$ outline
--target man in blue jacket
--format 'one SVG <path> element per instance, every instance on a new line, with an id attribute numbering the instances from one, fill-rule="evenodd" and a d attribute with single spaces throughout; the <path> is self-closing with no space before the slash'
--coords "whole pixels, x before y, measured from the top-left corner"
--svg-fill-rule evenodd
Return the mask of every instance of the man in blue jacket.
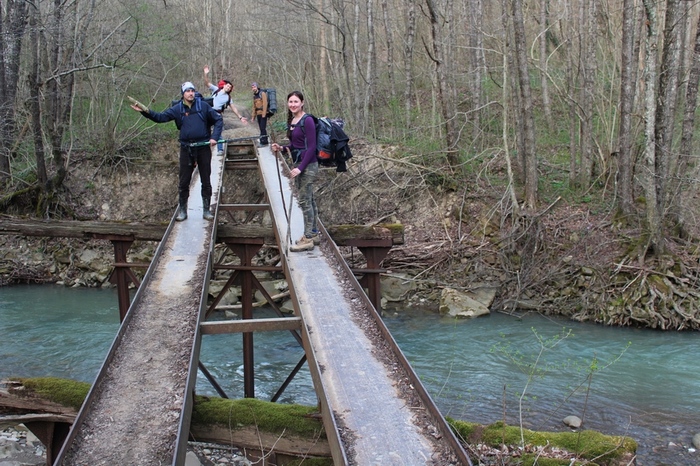
<path id="1" fill-rule="evenodd" d="M 221 137 L 223 126 L 223 118 L 212 107 L 195 96 L 195 86 L 190 82 L 185 82 L 182 86 L 182 101 L 170 107 L 163 112 L 155 112 L 149 109 L 143 110 L 136 105 L 130 105 L 133 109 L 152 121 L 159 123 L 174 121 L 179 131 L 180 152 L 179 163 L 179 208 L 175 221 L 184 221 L 187 217 L 187 206 L 191 177 L 195 167 L 198 166 L 201 182 L 201 194 L 203 202 L 203 218 L 211 221 L 214 217 L 210 210 L 210 203 L 212 192 L 211 179 L 211 165 L 212 151 Z"/>

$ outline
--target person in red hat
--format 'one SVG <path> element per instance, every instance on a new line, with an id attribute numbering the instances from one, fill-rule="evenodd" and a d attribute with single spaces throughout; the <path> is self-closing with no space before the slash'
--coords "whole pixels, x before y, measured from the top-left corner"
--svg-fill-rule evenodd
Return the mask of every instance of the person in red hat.
<path id="1" fill-rule="evenodd" d="M 213 108 L 221 115 L 228 106 L 244 124 L 248 123 L 247 119 L 241 115 L 233 103 L 230 96 L 233 89 L 233 85 L 230 81 L 223 79 L 219 80 L 218 87 L 209 81 L 209 75 L 210 69 L 208 65 L 204 65 L 204 79 L 207 87 L 212 91 L 213 103 Z M 222 154 L 224 149 L 223 142 L 217 145 L 218 156 Z"/>

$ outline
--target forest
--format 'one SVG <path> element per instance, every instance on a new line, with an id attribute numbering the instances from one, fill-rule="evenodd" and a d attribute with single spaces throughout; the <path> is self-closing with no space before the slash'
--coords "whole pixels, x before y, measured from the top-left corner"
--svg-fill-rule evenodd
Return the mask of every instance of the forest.
<path id="1" fill-rule="evenodd" d="M 11 215 L 29 211 L 46 219 L 71 217 L 62 204 L 62 188 L 76 154 L 122 167 L 148 159 L 151 147 L 173 132 L 165 128 L 150 130 L 128 107 L 128 95 L 161 110 L 178 95 L 182 81 L 202 81 L 202 65 L 211 65 L 213 77 L 228 77 L 235 85 L 234 95 L 248 96 L 251 81 L 277 88 L 281 109 L 288 91 L 301 90 L 312 113 L 343 117 L 354 136 L 400 149 L 391 153 L 420 172 L 423 181 L 437 190 L 462 193 L 475 184 L 486 185 L 503 195 L 494 208 L 498 222 L 509 224 L 514 237 L 535 236 L 542 216 L 557 203 L 582 204 L 607 213 L 612 228 L 624 230 L 629 239 L 629 260 L 636 268 L 653 267 L 664 279 L 697 274 L 696 269 L 679 268 L 678 250 L 695 257 L 698 237 L 696 104 L 700 69 L 700 7 L 688 1 L 614 0 L 610 2 L 531 0 L 362 0 L 263 0 L 258 2 L 166 0 L 102 0 L 44 1 L 4 0 L 0 12 L 0 87 L 6 92 L 0 111 L 0 207 Z"/>

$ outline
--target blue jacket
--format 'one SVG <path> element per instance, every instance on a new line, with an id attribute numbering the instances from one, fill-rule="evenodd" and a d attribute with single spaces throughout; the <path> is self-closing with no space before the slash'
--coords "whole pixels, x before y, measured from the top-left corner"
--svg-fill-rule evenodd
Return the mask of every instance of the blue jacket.
<path id="1" fill-rule="evenodd" d="M 187 144 L 207 141 L 211 139 L 220 140 L 223 127 L 223 121 L 222 116 L 218 113 L 209 105 L 204 102 L 199 98 L 196 97 L 192 108 L 188 106 L 182 101 L 170 107 L 163 112 L 155 112 L 149 109 L 147 112 L 142 112 L 143 116 L 155 122 L 160 123 L 171 121 L 175 121 L 177 127 L 180 131 L 179 140 L 181 144 Z M 213 135 L 211 130 L 213 125 Z"/>

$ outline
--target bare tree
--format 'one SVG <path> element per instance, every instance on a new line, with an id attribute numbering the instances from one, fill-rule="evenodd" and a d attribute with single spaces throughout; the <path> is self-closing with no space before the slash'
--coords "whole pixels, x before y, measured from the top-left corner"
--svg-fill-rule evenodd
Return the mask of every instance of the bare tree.
<path id="1" fill-rule="evenodd" d="M 373 0 L 367 0 L 367 38 L 368 36 L 367 47 L 366 80 L 364 105 L 363 114 L 365 117 L 369 117 L 370 113 L 370 106 L 372 98 L 376 95 L 376 58 L 375 39 L 374 16 L 374 7 Z M 375 128 L 374 124 L 371 128 Z"/>
<path id="2" fill-rule="evenodd" d="M 618 160 L 619 174 L 618 179 L 619 187 L 618 207 L 623 215 L 628 216 L 633 213 L 633 200 L 632 177 L 633 170 L 632 155 L 632 122 L 634 105 L 636 93 L 637 69 L 637 62 L 634 55 L 635 47 L 635 20 L 637 16 L 635 5 L 635 0 L 624 0 L 623 5 L 622 34 L 621 61 L 620 119 L 620 126 L 618 136 Z"/>
<path id="3" fill-rule="evenodd" d="M 537 159 L 532 100 L 528 65 L 527 61 L 524 22 L 521 0 L 512 0 L 512 8 L 514 35 L 514 46 L 517 65 L 519 90 L 522 101 L 522 112 L 521 117 L 523 121 L 524 137 L 524 150 L 523 159 L 525 163 L 525 204 L 527 208 L 534 209 L 537 203 L 538 191 Z"/>
<path id="4" fill-rule="evenodd" d="M 658 214 L 662 217 L 668 203 L 667 194 L 667 184 L 670 176 L 675 176 L 671 169 L 677 165 L 672 147 L 678 88 L 678 83 L 680 67 L 679 62 L 680 58 L 682 10 L 680 0 L 667 0 L 664 30 L 663 45 L 659 75 L 659 87 L 655 128 L 656 155 L 655 159 L 656 167 L 655 174 L 657 198 L 656 198 Z"/>
<path id="5" fill-rule="evenodd" d="M 644 98 L 645 135 L 644 154 L 644 163 L 642 175 L 644 182 L 644 189 L 646 197 L 646 216 L 649 239 L 649 244 L 656 254 L 661 254 L 663 250 L 663 242 L 661 218 L 661 214 L 658 208 L 656 182 L 657 175 L 656 170 L 657 164 L 656 160 L 655 127 L 657 106 L 656 101 L 656 91 L 658 37 L 657 4 L 652 0 L 643 0 L 646 16 L 645 61 L 643 71 L 643 78 L 645 87 Z"/>
<path id="6" fill-rule="evenodd" d="M 580 4 L 581 31 L 580 60 L 582 75 L 582 84 L 580 90 L 580 108 L 581 114 L 580 118 L 581 126 L 580 142 L 581 162 L 579 177 L 579 185 L 587 189 L 591 182 L 592 171 L 595 160 L 593 149 L 594 134 L 593 129 L 593 119 L 595 76 L 595 47 L 594 43 L 597 36 L 595 29 L 595 22 L 596 0 L 582 0 Z"/>
<path id="7" fill-rule="evenodd" d="M 552 115 L 551 102 L 549 94 L 548 82 L 549 78 L 548 73 L 548 39 L 549 29 L 549 0 L 541 0 L 539 16 L 541 31 L 539 37 L 539 62 L 541 78 L 541 89 L 543 110 L 548 127 L 553 127 L 552 122 Z"/>
<path id="8" fill-rule="evenodd" d="M 486 101 L 483 85 L 483 79 L 487 69 L 484 48 L 484 31 L 483 33 L 484 6 L 482 0 L 474 0 L 469 2 L 467 7 L 468 11 L 469 41 L 469 54 L 471 65 L 471 70 L 472 78 L 469 82 L 469 88 L 473 103 L 477 109 L 481 109 L 484 105 Z M 472 115 L 473 129 L 472 138 L 476 139 L 478 135 L 482 130 L 481 111 L 477 111 Z"/>
<path id="9" fill-rule="evenodd" d="M 576 87 L 577 66 L 575 60 L 573 32 L 574 15 L 573 6 L 567 3 L 565 6 L 567 23 L 571 25 L 571 30 L 565 46 L 566 52 L 566 101 L 568 113 L 569 155 L 569 185 L 573 187 L 577 185 L 578 181 L 578 166 L 577 162 L 578 148 L 577 143 L 578 131 L 578 123 L 576 102 L 573 97 Z"/>
<path id="10" fill-rule="evenodd" d="M 45 154 L 43 140 L 41 117 L 40 92 L 42 88 L 42 84 L 39 80 L 41 65 L 41 55 L 40 51 L 45 49 L 40 40 L 40 36 L 38 22 L 39 13 L 38 9 L 33 8 L 29 15 L 31 58 L 32 63 L 28 78 L 29 88 L 33 90 L 33 95 L 28 101 L 28 105 L 31 117 L 36 165 L 37 179 L 42 186 L 46 185 L 48 181 L 48 177 L 45 160 Z"/>
<path id="11" fill-rule="evenodd" d="M 450 91 L 444 69 L 444 38 L 442 32 L 442 16 L 434 0 L 426 0 L 429 21 L 431 26 L 432 52 L 432 58 L 435 68 L 437 99 L 441 111 L 441 115 L 444 121 L 448 164 L 452 167 L 458 166 L 458 158 L 456 154 L 456 145 L 457 141 L 454 129 L 454 111 L 450 105 L 450 101 L 448 98 Z"/>
<path id="12" fill-rule="evenodd" d="M 392 28 L 392 22 L 387 0 L 381 0 L 381 5 L 383 22 L 386 33 L 386 52 L 387 70 L 389 85 L 389 97 L 394 100 L 397 96 L 396 91 L 396 83 L 394 69 L 395 65 L 394 60 L 394 42 Z"/>
<path id="13" fill-rule="evenodd" d="M 16 119 L 14 114 L 15 102 L 19 77 L 20 60 L 22 48 L 22 39 L 24 35 L 28 7 L 29 3 L 23 0 L 7 0 L 4 6 L 0 6 L 0 67 L 0 87 L 3 91 L 3 101 L 0 105 L 0 185 L 11 178 L 10 158 L 16 129 Z"/>
<path id="14" fill-rule="evenodd" d="M 406 116 L 405 125 L 407 128 L 411 122 L 411 117 L 413 97 L 413 60 L 416 29 L 416 0 L 407 0 L 407 20 L 406 35 L 404 51 L 404 66 L 405 82 L 404 103 Z"/>
<path id="15" fill-rule="evenodd" d="M 687 236 L 686 225 L 686 217 L 689 206 L 689 196 L 685 194 L 690 179 L 695 178 L 697 174 L 697 168 L 688 173 L 692 151 L 693 137 L 695 130 L 695 115 L 698 98 L 698 88 L 700 81 L 700 16 L 697 25 L 691 65 L 685 95 L 685 109 L 682 126 L 681 142 L 679 151 L 678 182 L 675 186 L 674 192 L 677 203 L 673 213 L 679 234 L 683 237 Z"/>

